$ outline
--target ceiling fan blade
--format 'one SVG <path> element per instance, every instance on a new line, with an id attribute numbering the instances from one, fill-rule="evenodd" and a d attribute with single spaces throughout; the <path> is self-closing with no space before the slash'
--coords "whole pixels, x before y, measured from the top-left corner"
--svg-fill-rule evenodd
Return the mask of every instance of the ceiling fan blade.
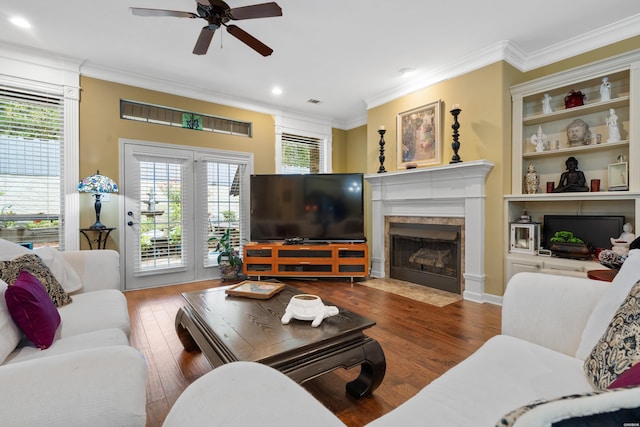
<path id="1" fill-rule="evenodd" d="M 228 25 L 227 29 L 229 33 L 265 57 L 270 55 L 273 53 L 273 49 L 270 48 L 263 43 L 240 28 L 234 25 Z"/>
<path id="2" fill-rule="evenodd" d="M 205 26 L 201 31 L 193 51 L 193 54 L 199 55 L 203 55 L 207 53 L 210 44 L 215 32 L 215 28 L 211 26 Z"/>
<path id="3" fill-rule="evenodd" d="M 133 7 L 129 7 L 131 13 L 138 16 L 151 17 L 166 17 L 164 16 L 187 18 L 196 18 L 200 17 L 197 14 L 189 12 L 177 11 L 158 9 L 141 8 Z"/>
<path id="4" fill-rule="evenodd" d="M 235 20 L 241 20 L 248 19 L 269 17 L 282 16 L 282 9 L 278 4 L 274 2 L 259 4 L 235 8 L 230 9 L 227 14 L 229 17 Z"/>

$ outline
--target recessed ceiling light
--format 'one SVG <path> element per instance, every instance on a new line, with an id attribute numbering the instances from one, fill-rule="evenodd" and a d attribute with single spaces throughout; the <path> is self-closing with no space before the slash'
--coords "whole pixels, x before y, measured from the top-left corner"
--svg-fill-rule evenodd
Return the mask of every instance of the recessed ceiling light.
<path id="1" fill-rule="evenodd" d="M 31 24 L 25 19 L 17 16 L 15 17 L 10 18 L 10 22 L 17 26 L 21 28 L 31 28 Z"/>
<path id="2" fill-rule="evenodd" d="M 283 91 L 282 90 L 280 87 L 274 87 L 271 92 L 272 92 L 273 95 L 281 95 Z"/>
<path id="3" fill-rule="evenodd" d="M 414 74 L 415 74 L 416 70 L 413 68 L 403 68 L 399 70 L 399 74 L 400 73 L 402 77 L 408 77 Z"/>

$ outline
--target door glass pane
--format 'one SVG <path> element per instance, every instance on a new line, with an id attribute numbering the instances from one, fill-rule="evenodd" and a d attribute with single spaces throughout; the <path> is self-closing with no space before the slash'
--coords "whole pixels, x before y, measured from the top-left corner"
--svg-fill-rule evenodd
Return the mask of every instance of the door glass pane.
<path id="1" fill-rule="evenodd" d="M 240 253 L 241 249 L 240 225 L 241 223 L 240 194 L 242 170 L 246 166 L 231 163 L 215 162 L 208 161 L 206 170 L 207 180 L 206 206 L 207 210 L 207 245 L 208 251 L 204 261 L 204 266 L 217 265 L 218 248 L 216 239 L 222 236 L 229 229 L 231 246 Z"/>
<path id="2" fill-rule="evenodd" d="M 141 207 L 139 240 L 140 248 L 140 270 L 181 266 L 186 262 L 184 258 L 182 235 L 183 216 L 182 177 L 181 165 L 173 163 L 140 161 L 140 193 L 139 198 Z"/>

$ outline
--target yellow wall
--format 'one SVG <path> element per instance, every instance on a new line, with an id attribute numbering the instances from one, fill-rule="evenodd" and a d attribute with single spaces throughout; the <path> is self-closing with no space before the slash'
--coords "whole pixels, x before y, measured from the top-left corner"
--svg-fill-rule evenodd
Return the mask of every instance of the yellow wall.
<path id="1" fill-rule="evenodd" d="M 254 153 L 254 173 L 273 173 L 275 169 L 275 122 L 273 116 L 269 115 L 168 94 L 86 77 L 81 77 L 80 123 L 80 177 L 88 176 L 100 169 L 100 173 L 115 179 L 119 183 L 119 138 Z M 120 119 L 120 99 L 130 100 L 232 119 L 253 122 L 253 134 L 251 138 L 213 133 Z M 116 226 L 119 218 L 119 195 L 111 195 L 111 201 L 102 203 L 101 222 L 110 226 Z M 87 227 L 95 221 L 92 197 L 80 194 L 80 227 Z M 110 237 L 107 248 L 118 249 L 120 237 L 120 230 L 116 230 Z M 85 239 L 81 239 L 81 248 L 88 249 Z"/>
<path id="2" fill-rule="evenodd" d="M 640 45 L 640 35 L 633 38 L 525 73 L 520 72 L 505 62 L 498 62 L 466 74 L 433 85 L 369 110 L 367 124 L 347 131 L 334 129 L 332 133 L 333 152 L 332 159 L 334 172 L 353 172 L 376 173 L 379 166 L 379 126 L 384 125 L 387 130 L 385 137 L 385 169 L 390 172 L 396 170 L 396 120 L 399 113 L 439 100 L 442 101 L 441 131 L 442 135 L 442 164 L 448 164 L 453 154 L 451 147 L 453 118 L 449 112 L 453 104 L 460 104 L 462 111 L 459 117 L 461 146 L 459 152 L 463 161 L 485 159 L 494 162 L 494 167 L 487 177 L 485 236 L 485 267 L 486 277 L 485 292 L 501 296 L 504 291 L 504 256 L 505 229 L 503 214 L 503 194 L 511 194 L 511 107 L 510 86 L 635 49 Z M 123 138 L 254 153 L 255 173 L 273 173 L 275 169 L 275 151 L 274 118 L 270 115 L 94 79 L 81 77 L 82 92 L 80 106 L 80 176 L 93 174 L 98 168 L 102 174 L 118 179 L 119 175 L 118 139 Z M 123 120 L 119 119 L 119 99 L 125 99 L 251 122 L 253 123 L 254 137 L 250 138 L 217 134 Z M 119 211 L 118 195 L 110 202 L 104 203 L 101 220 L 109 225 L 117 223 Z M 94 222 L 93 199 L 81 195 L 81 226 L 87 226 Z M 365 190 L 365 223 L 370 236 L 370 194 Z M 108 246 L 117 249 L 119 234 L 115 233 Z"/>

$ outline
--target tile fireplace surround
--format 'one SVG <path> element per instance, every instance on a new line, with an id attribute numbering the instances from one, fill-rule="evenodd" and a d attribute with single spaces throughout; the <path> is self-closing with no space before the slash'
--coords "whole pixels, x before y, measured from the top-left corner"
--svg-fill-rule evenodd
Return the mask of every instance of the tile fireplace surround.
<path id="1" fill-rule="evenodd" d="M 407 217 L 417 222 L 423 222 L 429 218 L 449 218 L 457 222 L 462 219 L 464 235 L 462 285 L 463 297 L 468 300 L 485 303 L 484 284 L 485 280 L 484 261 L 485 187 L 486 176 L 493 166 L 492 162 L 485 160 L 474 161 L 433 167 L 365 175 L 365 180 L 371 185 L 372 211 L 372 237 L 371 241 L 372 277 L 383 278 L 388 274 L 386 247 L 385 221 L 387 217 Z"/>

